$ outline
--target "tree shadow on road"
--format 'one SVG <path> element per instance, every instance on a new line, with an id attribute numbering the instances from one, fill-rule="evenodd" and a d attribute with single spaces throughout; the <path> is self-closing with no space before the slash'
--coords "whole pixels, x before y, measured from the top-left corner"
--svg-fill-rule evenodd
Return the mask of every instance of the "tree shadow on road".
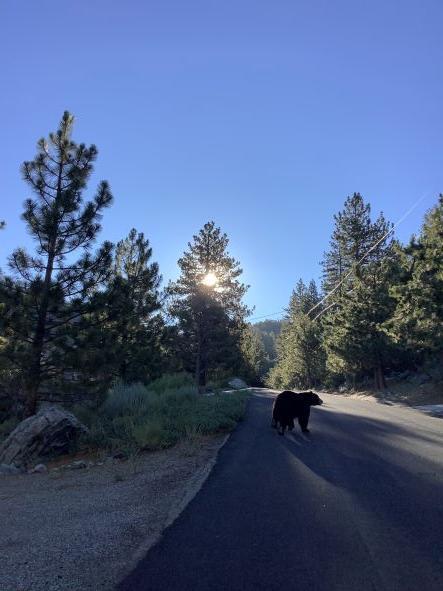
<path id="1" fill-rule="evenodd" d="M 437 463 L 437 451 L 443 442 L 439 434 L 420 434 L 394 423 L 328 410 L 318 423 L 318 431 L 308 437 L 296 432 L 289 436 L 277 438 L 278 443 L 307 468 L 319 479 L 318 484 L 324 482 L 348 492 L 350 501 L 385 527 L 398 530 L 406 543 L 425 549 L 427 560 L 432 559 L 437 564 L 442 562 L 441 553 L 438 549 L 443 527 L 443 509 L 440 501 L 443 496 L 443 474 L 441 462 Z"/>

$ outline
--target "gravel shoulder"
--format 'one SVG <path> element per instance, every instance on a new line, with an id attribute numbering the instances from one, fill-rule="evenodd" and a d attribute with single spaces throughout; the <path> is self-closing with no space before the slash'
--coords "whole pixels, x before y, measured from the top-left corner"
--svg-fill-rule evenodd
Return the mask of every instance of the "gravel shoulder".
<path id="1" fill-rule="evenodd" d="M 170 449 L 143 455 L 132 461 L 111 461 L 82 470 L 51 470 L 46 474 L 19 475 L 0 478 L 0 590 L 9 591 L 110 590 L 129 572 L 146 552 L 160 537 L 163 530 L 170 525 L 201 487 L 215 462 L 218 451 L 226 440 L 227 436 L 217 436 L 193 442 L 187 442 Z"/>

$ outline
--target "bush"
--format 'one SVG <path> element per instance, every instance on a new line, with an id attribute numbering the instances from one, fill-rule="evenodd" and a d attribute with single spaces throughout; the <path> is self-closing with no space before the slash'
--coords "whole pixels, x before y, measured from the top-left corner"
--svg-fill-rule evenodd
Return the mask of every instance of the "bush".
<path id="1" fill-rule="evenodd" d="M 210 396 L 199 396 L 192 382 L 186 374 L 177 374 L 163 377 L 148 385 L 116 383 L 111 389 L 103 405 L 99 408 L 94 420 L 90 421 L 90 415 L 86 416 L 90 431 L 85 440 L 90 446 L 112 449 L 134 446 L 138 449 L 151 450 L 166 448 L 183 439 L 231 431 L 244 415 L 247 393 L 217 394 Z"/>
<path id="2" fill-rule="evenodd" d="M 162 393 L 168 391 L 178 390 L 184 387 L 189 387 L 194 389 L 194 380 L 192 376 L 188 373 L 182 372 L 183 373 L 167 374 L 153 381 L 149 385 L 149 389 L 157 393 Z"/>
<path id="3" fill-rule="evenodd" d="M 178 440 L 177 434 L 173 432 L 166 430 L 164 425 L 157 417 L 152 419 L 149 419 L 140 424 L 135 426 L 132 434 L 137 445 L 140 449 L 147 450 L 155 450 L 165 448 L 175 444 Z"/>
<path id="4" fill-rule="evenodd" d="M 101 408 L 102 413 L 109 418 L 128 415 L 135 416 L 145 415 L 149 410 L 150 406 L 156 401 L 157 397 L 155 393 L 147 390 L 145 386 L 139 383 L 127 385 L 122 382 L 118 382 L 111 388 L 105 401 Z"/>
<path id="5" fill-rule="evenodd" d="M 5 440 L 18 424 L 19 422 L 18 418 L 14 417 L 12 417 L 0 423 L 0 441 L 1 441 Z"/>

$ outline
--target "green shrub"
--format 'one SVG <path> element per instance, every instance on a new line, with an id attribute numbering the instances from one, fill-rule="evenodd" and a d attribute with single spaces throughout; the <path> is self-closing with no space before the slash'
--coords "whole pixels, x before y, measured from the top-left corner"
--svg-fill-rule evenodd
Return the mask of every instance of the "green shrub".
<path id="1" fill-rule="evenodd" d="M 140 416 L 146 414 L 149 410 L 150 406 L 156 401 L 156 394 L 148 389 L 142 384 L 138 383 L 127 385 L 122 382 L 118 382 L 111 388 L 105 401 L 101 408 L 101 412 L 106 416 L 110 418 L 128 415 Z"/>
<path id="2" fill-rule="evenodd" d="M 89 446 L 112 449 L 133 449 L 154 450 L 169 447 L 184 439 L 193 439 L 199 436 L 231 431 L 243 416 L 247 397 L 247 393 L 217 394 L 210 396 L 199 396 L 196 389 L 185 373 L 172 376 L 167 376 L 150 384 L 146 387 L 140 384 L 127 385 L 119 382 L 111 388 L 105 401 L 92 421 L 87 417 L 90 430 L 84 440 Z"/>
<path id="3" fill-rule="evenodd" d="M 166 429 L 164 424 L 157 417 L 152 419 L 148 419 L 142 423 L 135 426 L 132 433 L 135 441 L 140 448 L 144 450 L 155 450 L 168 447 L 176 443 L 179 438 L 177 433 Z"/>
<path id="4" fill-rule="evenodd" d="M 168 391 L 178 390 L 183 387 L 194 387 L 194 380 L 192 375 L 184 372 L 181 373 L 167 374 L 149 383 L 149 389 L 159 394 Z"/>
<path id="5" fill-rule="evenodd" d="M 97 415 L 97 409 L 89 407 L 84 404 L 77 404 L 72 407 L 71 411 L 81 423 L 85 425 L 89 428 L 93 425 L 96 419 Z"/>
<path id="6" fill-rule="evenodd" d="M 15 428 L 18 425 L 19 421 L 16 417 L 11 417 L 1 423 L 0 424 L 0 441 L 6 439 L 9 435 Z"/>

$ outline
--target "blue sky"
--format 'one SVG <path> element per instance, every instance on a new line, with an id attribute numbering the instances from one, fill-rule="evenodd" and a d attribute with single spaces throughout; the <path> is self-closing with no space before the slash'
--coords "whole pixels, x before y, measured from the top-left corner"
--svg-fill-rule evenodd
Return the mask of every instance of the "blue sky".
<path id="1" fill-rule="evenodd" d="M 256 306 L 254 317 L 273 313 L 285 306 L 297 278 L 319 278 L 321 258 L 331 235 L 333 214 L 340 210 L 347 195 L 359 190 L 372 204 L 374 215 L 381 210 L 394 222 L 423 194 L 427 196 L 397 232 L 403 241 L 419 229 L 423 215 L 443 189 L 443 73 L 442 0 L 291 0 L 114 1 L 96 0 L 74 2 L 3 0 L 0 5 L 0 217 L 7 220 L 7 229 L 0 234 L 0 266 L 14 247 L 31 243 L 19 215 L 29 191 L 19 175 L 21 161 L 34 157 L 36 140 L 55 128 L 65 108 L 76 115 L 75 140 L 98 145 L 99 155 L 89 194 L 102 177 L 110 182 L 116 202 L 104 215 L 101 238 L 118 241 L 134 226 L 148 236 L 165 280 L 176 277 L 176 262 L 191 236 L 211 218 L 229 234 L 232 252 L 243 264 L 245 280 L 251 284 L 247 303 Z"/>

